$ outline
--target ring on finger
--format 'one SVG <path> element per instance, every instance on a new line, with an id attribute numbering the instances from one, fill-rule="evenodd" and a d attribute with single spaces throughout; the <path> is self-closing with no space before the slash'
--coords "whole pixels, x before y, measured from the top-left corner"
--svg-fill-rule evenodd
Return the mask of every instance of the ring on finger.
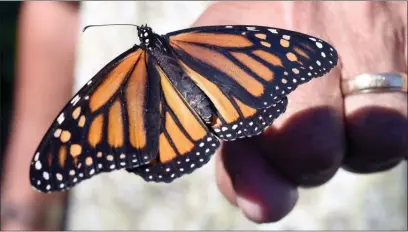
<path id="1" fill-rule="evenodd" d="M 364 73 L 359 75 L 358 75 L 351 79 L 342 82 L 342 91 L 344 96 L 363 93 L 378 92 L 407 92 L 407 74 L 403 73 Z"/>

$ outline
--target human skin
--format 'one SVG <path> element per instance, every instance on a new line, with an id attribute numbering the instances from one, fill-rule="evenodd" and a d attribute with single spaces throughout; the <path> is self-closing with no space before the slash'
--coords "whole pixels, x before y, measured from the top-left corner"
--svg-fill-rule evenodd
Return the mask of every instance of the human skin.
<path id="1" fill-rule="evenodd" d="M 299 186 L 306 187 L 317 186 L 326 182 L 342 167 L 350 171 L 360 173 L 369 173 L 383 171 L 394 167 L 408 156 L 407 94 L 401 92 L 360 94 L 349 96 L 343 96 L 340 83 L 362 73 L 399 72 L 407 73 L 406 37 L 407 29 L 407 2 L 319 2 L 222 2 L 210 6 L 194 24 L 194 26 L 247 24 L 260 25 L 289 29 L 312 35 L 327 41 L 337 49 L 340 59 L 339 64 L 327 75 L 301 86 L 289 96 L 289 102 L 287 112 L 277 119 L 272 128 L 262 135 L 249 139 L 225 143 L 216 158 L 217 182 L 220 190 L 231 203 L 239 207 L 248 218 L 259 223 L 277 221 L 289 213 L 296 204 Z"/>
<path id="2" fill-rule="evenodd" d="M 30 160 L 43 135 L 56 115 L 72 95 L 76 37 L 79 30 L 79 14 L 77 4 L 50 1 L 48 2 L 22 2 L 19 18 L 15 87 L 13 120 L 5 156 L 1 198 L 3 207 L 7 208 L 12 206 L 24 220 L 12 220 L 8 218 L 1 218 L 1 230 L 58 230 L 58 227 L 46 227 L 44 220 L 46 211 L 50 211 L 49 205 L 53 206 L 54 213 L 58 212 L 59 207 L 63 206 L 65 193 L 46 195 L 33 191 L 29 182 L 29 168 Z"/>
<path id="3" fill-rule="evenodd" d="M 352 171 L 368 173 L 389 169 L 408 156 L 406 94 L 400 93 L 377 93 L 343 97 L 339 82 L 363 72 L 406 72 L 406 57 L 405 38 L 407 23 L 405 16 L 407 3 L 329 2 L 223 2 L 209 6 L 194 25 L 241 24 L 252 24 L 286 28 L 310 34 L 330 42 L 338 51 L 341 58 L 339 65 L 324 77 L 316 79 L 300 87 L 289 96 L 289 104 L 287 112 L 279 118 L 265 135 L 223 144 L 221 151 L 217 156 L 217 182 L 221 191 L 229 201 L 238 206 L 248 218 L 256 222 L 268 222 L 280 220 L 296 205 L 298 186 L 317 186 L 329 180 L 342 165 Z M 14 122 L 7 154 L 6 169 L 2 190 L 2 200 L 42 203 L 46 198 L 32 190 L 28 181 L 29 161 L 42 136 L 38 131 L 45 131 L 56 114 L 71 96 L 72 81 L 76 38 L 79 16 L 77 8 L 54 2 L 27 2 L 22 16 L 28 19 L 21 22 L 20 49 L 19 53 Z M 4 230 L 17 229 L 47 229 L 40 225 L 34 228 L 14 222 L 1 222 Z M 32 211 L 41 211 L 42 204 L 38 204 Z M 22 163 L 28 164 L 26 169 L 21 168 Z"/>

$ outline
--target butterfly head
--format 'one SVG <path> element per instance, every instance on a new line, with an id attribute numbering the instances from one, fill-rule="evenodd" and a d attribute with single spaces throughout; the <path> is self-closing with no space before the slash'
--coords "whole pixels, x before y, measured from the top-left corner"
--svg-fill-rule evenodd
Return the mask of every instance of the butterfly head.
<path id="1" fill-rule="evenodd" d="M 143 26 L 137 27 L 138 33 L 139 38 L 141 43 L 145 45 L 147 47 L 151 47 L 152 41 L 154 37 L 154 34 L 151 28 L 146 25 L 141 25 Z"/>

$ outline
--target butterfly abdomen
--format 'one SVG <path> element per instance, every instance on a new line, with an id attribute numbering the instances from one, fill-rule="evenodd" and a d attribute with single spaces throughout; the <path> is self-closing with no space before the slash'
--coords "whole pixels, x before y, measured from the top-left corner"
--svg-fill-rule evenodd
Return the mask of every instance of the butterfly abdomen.
<path id="1" fill-rule="evenodd" d="M 186 90 L 182 94 L 188 103 L 199 115 L 206 123 L 210 123 L 213 115 L 213 109 L 212 105 L 210 101 L 206 96 L 201 89 L 198 88 L 185 73 L 183 73 L 181 80 L 181 85 L 184 90 Z"/>

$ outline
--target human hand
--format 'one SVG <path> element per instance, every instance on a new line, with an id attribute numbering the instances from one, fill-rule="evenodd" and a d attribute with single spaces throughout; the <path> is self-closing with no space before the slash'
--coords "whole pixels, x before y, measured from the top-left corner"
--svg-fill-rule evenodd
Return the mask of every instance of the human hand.
<path id="1" fill-rule="evenodd" d="M 407 20 L 405 14 L 407 10 L 407 2 L 370 2 L 255 2 L 219 3 L 211 5 L 193 26 L 248 24 L 268 26 L 298 31 L 315 36 L 327 41 L 337 49 L 340 59 L 339 65 L 327 75 L 301 86 L 289 96 L 289 102 L 287 112 L 276 120 L 272 127 L 261 136 L 248 139 L 225 143 L 216 158 L 217 183 L 221 191 L 230 202 L 239 207 L 248 218 L 256 222 L 266 222 L 277 221 L 290 212 L 295 205 L 298 197 L 297 187 L 319 186 L 328 181 L 341 166 L 350 171 L 363 173 L 378 172 L 394 167 L 408 156 L 407 94 L 402 92 L 372 93 L 343 96 L 340 81 L 350 79 L 361 73 L 407 72 L 406 38 L 407 28 Z"/>

